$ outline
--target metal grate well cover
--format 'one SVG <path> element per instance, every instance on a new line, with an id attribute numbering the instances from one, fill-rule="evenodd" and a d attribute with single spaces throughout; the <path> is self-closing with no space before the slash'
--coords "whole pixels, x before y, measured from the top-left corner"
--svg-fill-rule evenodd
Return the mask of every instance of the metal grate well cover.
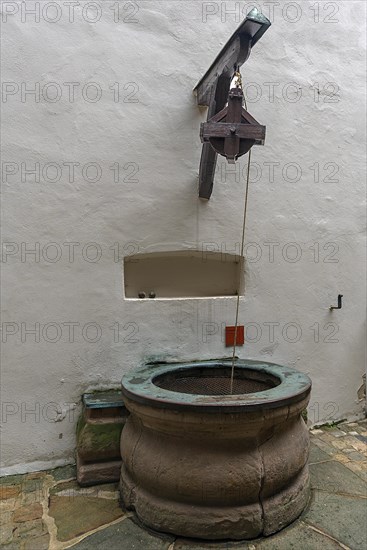
<path id="1" fill-rule="evenodd" d="M 208 369 L 194 368 L 181 374 L 179 371 L 166 373 L 155 378 L 152 382 L 157 386 L 168 391 L 199 395 L 230 395 L 230 389 L 231 367 L 226 368 Z M 244 373 L 243 369 L 235 369 L 232 394 L 236 395 L 254 393 L 264 391 L 272 388 L 278 385 L 280 381 L 264 373 L 263 375 L 246 370 Z"/>

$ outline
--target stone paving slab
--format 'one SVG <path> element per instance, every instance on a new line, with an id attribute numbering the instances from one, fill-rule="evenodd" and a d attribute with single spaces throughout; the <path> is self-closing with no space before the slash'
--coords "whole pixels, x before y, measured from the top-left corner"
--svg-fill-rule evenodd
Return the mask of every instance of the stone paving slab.
<path id="1" fill-rule="evenodd" d="M 363 498 L 357 497 L 334 494 L 324 495 L 315 490 L 311 504 L 303 520 L 308 524 L 318 528 L 353 550 L 365 550 L 367 547 L 367 500 Z"/>
<path id="2" fill-rule="evenodd" d="M 337 541 L 332 539 L 328 534 L 324 534 L 300 521 L 296 522 L 293 526 L 284 530 L 275 536 L 252 541 L 245 541 L 208 542 L 197 540 L 177 538 L 174 543 L 160 538 L 140 529 L 140 527 L 131 525 L 131 521 L 127 520 L 115 525 L 108 527 L 102 531 L 88 537 L 73 547 L 77 550 L 97 550 L 105 548 L 109 550 L 132 550 L 136 548 L 150 550 L 320 550 L 340 550 L 341 546 Z"/>
<path id="3" fill-rule="evenodd" d="M 355 473 L 344 467 L 344 465 L 334 460 L 317 463 L 309 465 L 311 481 L 311 488 L 332 493 L 339 493 L 352 495 L 367 496 L 365 484 L 361 482 L 361 480 Z"/>
<path id="4" fill-rule="evenodd" d="M 345 464 L 346 467 L 352 471 L 366 483 L 367 483 L 367 469 L 365 465 L 360 463 L 349 462 Z"/>
<path id="5" fill-rule="evenodd" d="M 297 522 L 297 524 L 286 529 L 281 532 L 275 537 L 270 537 L 254 544 L 253 550 L 341 550 L 340 544 L 336 541 L 304 524 L 303 522 Z"/>
<path id="6" fill-rule="evenodd" d="M 119 506 L 118 502 L 100 499 L 95 497 L 85 497 L 85 496 L 69 498 L 70 497 L 59 497 L 55 496 L 50 499 L 49 515 L 54 518 L 57 528 L 57 539 L 60 541 L 68 541 L 96 528 L 109 523 L 114 520 L 125 515 Z"/>
<path id="7" fill-rule="evenodd" d="M 52 475 L 53 478 L 56 482 L 64 480 L 72 479 L 76 479 L 76 465 L 66 465 L 68 466 L 59 467 L 53 470 L 48 470 L 47 473 L 48 474 Z"/>
<path id="8" fill-rule="evenodd" d="M 189 539 L 185 539 L 177 538 L 173 546 L 172 550 L 238 550 L 255 550 L 255 546 L 251 541 L 247 542 L 236 542 L 232 541 L 220 542 L 219 541 L 213 542 L 209 542 L 198 540 Z"/>
<path id="9" fill-rule="evenodd" d="M 127 518 L 116 524 L 110 526 L 101 531 L 89 536 L 71 548 L 78 550 L 167 550 L 172 544 L 173 538 L 166 540 L 157 536 L 155 536 L 136 525 L 131 519 Z"/>
<path id="10" fill-rule="evenodd" d="M 324 462 L 332 460 L 332 457 L 319 447 L 313 444 L 311 444 L 309 456 L 309 464 L 319 463 L 320 462 Z"/>

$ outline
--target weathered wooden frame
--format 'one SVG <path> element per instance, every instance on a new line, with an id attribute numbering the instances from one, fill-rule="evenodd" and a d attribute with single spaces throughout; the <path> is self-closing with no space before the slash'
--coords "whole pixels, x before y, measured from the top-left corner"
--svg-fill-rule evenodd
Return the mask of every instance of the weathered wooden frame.
<path id="1" fill-rule="evenodd" d="M 194 89 L 198 106 L 208 106 L 207 121 L 222 110 L 226 104 L 231 81 L 236 71 L 249 57 L 251 49 L 271 25 L 270 21 L 255 8 L 249 12 L 244 20 L 233 34 Z M 212 193 L 217 157 L 216 153 L 209 143 L 203 143 L 199 174 L 199 198 L 209 199 Z"/>

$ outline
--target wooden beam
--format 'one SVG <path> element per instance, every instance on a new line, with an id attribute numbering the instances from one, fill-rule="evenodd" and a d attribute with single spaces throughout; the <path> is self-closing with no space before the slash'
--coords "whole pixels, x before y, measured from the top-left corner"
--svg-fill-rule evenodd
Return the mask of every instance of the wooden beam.
<path id="1" fill-rule="evenodd" d="M 201 124 L 201 132 L 200 134 L 202 141 L 207 141 L 211 138 L 221 137 L 219 138 L 226 138 L 235 136 L 239 138 L 246 139 L 265 140 L 265 135 L 266 127 L 258 124 L 223 123 L 215 123 L 207 122 Z"/>
<path id="2" fill-rule="evenodd" d="M 209 143 L 204 143 L 202 149 L 199 173 L 199 197 L 208 200 L 212 193 L 215 172 L 217 159 L 217 154 L 216 152 Z M 208 114 L 208 119 L 210 118 L 223 109 L 226 103 L 230 87 L 231 79 L 225 75 L 221 75 L 217 80 L 216 86 L 211 91 L 212 97 L 209 105 Z"/>
<path id="3" fill-rule="evenodd" d="M 254 7 L 249 13 L 222 49 L 214 61 L 194 89 L 199 106 L 209 106 L 207 120 L 208 120 L 224 108 L 226 103 L 231 81 L 235 72 L 249 57 L 251 49 L 271 25 L 270 21 Z M 217 154 L 209 143 L 203 143 L 199 175 L 199 198 L 209 199 L 212 192 L 215 171 L 217 158 Z"/>
<path id="4" fill-rule="evenodd" d="M 211 95 L 211 88 L 215 87 L 217 78 L 224 73 L 232 79 L 235 70 L 243 64 L 248 58 L 252 48 L 271 25 L 271 22 L 255 8 L 253 8 L 239 26 L 219 53 L 207 71 L 194 88 L 194 92 L 197 97 L 197 104 L 203 106 L 209 106 Z"/>

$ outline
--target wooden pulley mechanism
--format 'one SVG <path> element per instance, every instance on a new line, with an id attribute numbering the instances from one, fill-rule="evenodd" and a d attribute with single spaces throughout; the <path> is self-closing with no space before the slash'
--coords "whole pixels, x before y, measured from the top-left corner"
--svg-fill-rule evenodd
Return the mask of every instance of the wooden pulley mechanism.
<path id="1" fill-rule="evenodd" d="M 232 35 L 194 89 L 199 107 L 208 107 L 207 122 L 201 125 L 201 139 L 203 143 L 199 171 L 199 195 L 201 199 L 209 200 L 212 194 L 217 160 L 217 153 L 226 156 L 229 162 L 233 162 L 240 156 L 244 154 L 255 144 L 262 144 L 265 136 L 265 128 L 258 123 L 242 106 L 243 95 L 239 71 L 241 66 L 247 61 L 253 48 L 272 24 L 257 8 L 253 8 Z M 237 76 L 237 86 L 231 89 L 231 81 Z"/>
<path id="2" fill-rule="evenodd" d="M 241 87 L 237 86 L 229 89 L 228 102 L 225 107 L 206 122 L 201 124 L 200 135 L 202 143 L 209 142 L 212 148 L 219 154 L 226 157 L 229 163 L 234 163 L 241 156 L 247 153 L 253 145 L 263 145 L 265 139 L 266 127 L 258 123 L 248 112 L 243 106 L 244 95 Z"/>

